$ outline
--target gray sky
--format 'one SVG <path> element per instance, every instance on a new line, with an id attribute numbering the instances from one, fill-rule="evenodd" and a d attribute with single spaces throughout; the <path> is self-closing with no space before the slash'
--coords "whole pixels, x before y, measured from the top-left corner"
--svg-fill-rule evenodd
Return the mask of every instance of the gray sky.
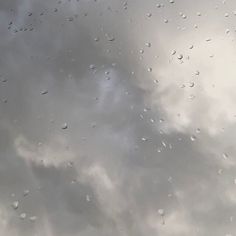
<path id="1" fill-rule="evenodd" d="M 10 0 L 0 2 L 0 178 L 0 235 L 11 236 L 142 236 L 146 235 L 163 236 L 236 236 L 236 171 L 235 144 L 236 96 L 235 67 L 236 59 L 235 36 L 236 2 L 232 0 L 225 1 L 209 0 L 144 0 L 78 0 Z"/>

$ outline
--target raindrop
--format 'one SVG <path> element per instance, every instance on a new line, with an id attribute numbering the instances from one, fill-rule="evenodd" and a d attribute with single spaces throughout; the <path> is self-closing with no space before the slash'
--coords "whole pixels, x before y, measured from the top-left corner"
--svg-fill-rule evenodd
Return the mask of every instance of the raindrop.
<path id="1" fill-rule="evenodd" d="M 225 15 L 225 17 L 229 17 L 229 13 L 225 13 L 224 17 Z"/>
<path id="2" fill-rule="evenodd" d="M 19 205 L 19 201 L 14 201 L 12 204 L 13 209 L 16 209 L 14 210 L 18 209 Z"/>
<path id="3" fill-rule="evenodd" d="M 86 195 L 86 201 L 88 202 L 92 201 L 91 200 L 89 195 Z"/>
<path id="4" fill-rule="evenodd" d="M 151 43 L 150 42 L 146 42 L 145 45 L 147 47 L 151 47 Z"/>
<path id="5" fill-rule="evenodd" d="M 112 42 L 115 41 L 115 37 L 114 36 L 109 34 L 105 34 L 106 37 L 108 41 Z"/>
<path id="6" fill-rule="evenodd" d="M 190 44 L 189 49 L 193 49 L 193 47 L 195 46 L 191 45 Z"/>
<path id="7" fill-rule="evenodd" d="M 158 213 L 161 217 L 163 226 L 165 224 L 165 220 L 164 219 L 165 213 L 164 209 L 158 209 Z"/>
<path id="8" fill-rule="evenodd" d="M 180 60 L 184 59 L 183 58 L 183 55 L 181 54 L 179 54 L 177 58 Z"/>
<path id="9" fill-rule="evenodd" d="M 197 128 L 196 131 L 196 133 L 200 133 L 201 132 L 200 128 Z"/>
<path id="10" fill-rule="evenodd" d="M 48 90 L 43 90 L 42 92 L 41 90 L 41 95 L 44 95 L 48 93 Z"/>
<path id="11" fill-rule="evenodd" d="M 26 213 L 21 213 L 20 215 L 20 219 L 23 220 L 26 218 Z"/>
<path id="12" fill-rule="evenodd" d="M 223 159 L 226 159 L 224 160 L 228 159 L 228 154 L 227 153 L 223 153 L 222 155 Z"/>
<path id="13" fill-rule="evenodd" d="M 194 82 L 190 82 L 189 87 L 194 87 L 195 83 L 194 85 Z"/>
<path id="14" fill-rule="evenodd" d="M 61 128 L 63 129 L 67 129 L 68 127 L 67 123 L 64 123 Z"/>
<path id="15" fill-rule="evenodd" d="M 98 42 L 99 41 L 99 37 L 95 37 L 94 40 L 94 41 Z"/>
<path id="16" fill-rule="evenodd" d="M 73 17 L 69 17 L 67 20 L 71 22 L 75 19 Z"/>
<path id="17" fill-rule="evenodd" d="M 171 55 L 175 55 L 176 54 L 176 50 L 172 50 Z"/>
<path id="18" fill-rule="evenodd" d="M 153 15 L 151 13 L 147 13 L 146 17 L 147 16 L 149 18 Z"/>
<path id="19" fill-rule="evenodd" d="M 200 73 L 201 72 L 197 71 L 195 73 L 196 76 L 200 75 Z"/>
<path id="20" fill-rule="evenodd" d="M 25 196 L 29 195 L 29 190 L 26 190 L 23 192 L 23 196 Z"/>
<path id="21" fill-rule="evenodd" d="M 142 54 L 144 53 L 144 50 L 142 49 L 141 48 L 139 52 Z"/>
<path id="22" fill-rule="evenodd" d="M 197 16 L 201 16 L 201 13 L 199 12 L 197 12 Z"/>
<path id="23" fill-rule="evenodd" d="M 152 68 L 150 66 L 148 69 L 148 72 L 152 72 Z"/>
<path id="24" fill-rule="evenodd" d="M 89 67 L 89 69 L 94 70 L 96 68 L 94 64 L 91 64 Z"/>
<path id="25" fill-rule="evenodd" d="M 173 4 L 175 1 L 173 0 L 169 0 L 169 2 Z"/>
<path id="26" fill-rule="evenodd" d="M 34 222 L 38 219 L 37 218 L 36 216 L 32 216 L 28 219 L 32 222 Z"/>
<path id="27" fill-rule="evenodd" d="M 164 19 L 164 23 L 168 23 L 168 19 Z"/>
<path id="28" fill-rule="evenodd" d="M 195 141 L 197 139 L 196 136 L 192 135 L 190 138 L 191 141 Z"/>

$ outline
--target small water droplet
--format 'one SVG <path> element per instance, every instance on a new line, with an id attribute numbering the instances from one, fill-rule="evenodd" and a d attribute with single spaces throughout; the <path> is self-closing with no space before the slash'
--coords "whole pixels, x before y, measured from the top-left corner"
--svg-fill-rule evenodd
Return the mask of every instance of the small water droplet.
<path id="1" fill-rule="evenodd" d="M 29 190 L 26 190 L 23 192 L 23 196 L 25 196 L 29 195 Z"/>
<path id="2" fill-rule="evenodd" d="M 38 219 L 37 218 L 36 216 L 32 216 L 28 219 L 32 222 L 34 222 Z"/>
<path id="3" fill-rule="evenodd" d="M 23 220 L 26 218 L 26 213 L 21 213 L 20 215 L 20 219 Z"/>
<path id="4" fill-rule="evenodd" d="M 42 92 L 41 90 L 41 95 L 43 95 L 48 94 L 48 90 L 43 90 Z"/>
<path id="5" fill-rule="evenodd" d="M 183 55 L 181 54 L 180 54 L 176 57 L 180 60 L 184 59 L 183 58 Z"/>
<path id="6" fill-rule="evenodd" d="M 222 155 L 223 159 L 226 159 L 224 160 L 228 159 L 228 154 L 227 153 L 223 153 Z"/>
<path id="7" fill-rule="evenodd" d="M 195 141 L 197 139 L 196 136 L 193 135 L 190 137 L 191 141 Z"/>
<path id="8" fill-rule="evenodd" d="M 92 201 L 91 200 L 89 195 L 86 195 L 86 201 L 88 202 Z"/>
<path id="9" fill-rule="evenodd" d="M 114 36 L 109 34 L 105 34 L 106 37 L 108 41 L 112 42 L 115 41 L 115 37 Z"/>
<path id="10" fill-rule="evenodd" d="M 189 85 L 189 87 L 194 87 L 195 85 L 195 83 L 194 82 L 190 82 Z"/>
<path id="11" fill-rule="evenodd" d="M 64 123 L 61 128 L 63 129 L 67 129 L 68 128 L 68 124 L 66 123 Z"/>
<path id="12" fill-rule="evenodd" d="M 16 209 L 14 210 L 18 209 L 19 205 L 19 201 L 14 201 L 12 204 L 13 209 Z"/>

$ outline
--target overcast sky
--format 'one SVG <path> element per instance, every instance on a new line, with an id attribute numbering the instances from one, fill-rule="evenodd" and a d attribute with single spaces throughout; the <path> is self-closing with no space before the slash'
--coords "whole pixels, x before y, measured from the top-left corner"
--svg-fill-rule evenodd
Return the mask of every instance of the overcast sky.
<path id="1" fill-rule="evenodd" d="M 236 235 L 236 97 L 236 45 L 236 2 L 232 0 L 126 0 L 1 0 L 0 5 L 0 236 L 120 236 L 232 236 Z"/>

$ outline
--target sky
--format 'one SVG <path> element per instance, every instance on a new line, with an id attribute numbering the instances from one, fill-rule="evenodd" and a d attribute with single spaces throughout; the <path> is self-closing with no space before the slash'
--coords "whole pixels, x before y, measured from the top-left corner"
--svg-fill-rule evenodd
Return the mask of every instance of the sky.
<path id="1" fill-rule="evenodd" d="M 232 236 L 236 235 L 236 95 L 236 72 L 235 68 L 236 58 L 236 2 L 232 0 L 126 0 L 9 0 L 0 2 L 0 199 L 0 235 L 9 236 L 144 236 Z"/>

